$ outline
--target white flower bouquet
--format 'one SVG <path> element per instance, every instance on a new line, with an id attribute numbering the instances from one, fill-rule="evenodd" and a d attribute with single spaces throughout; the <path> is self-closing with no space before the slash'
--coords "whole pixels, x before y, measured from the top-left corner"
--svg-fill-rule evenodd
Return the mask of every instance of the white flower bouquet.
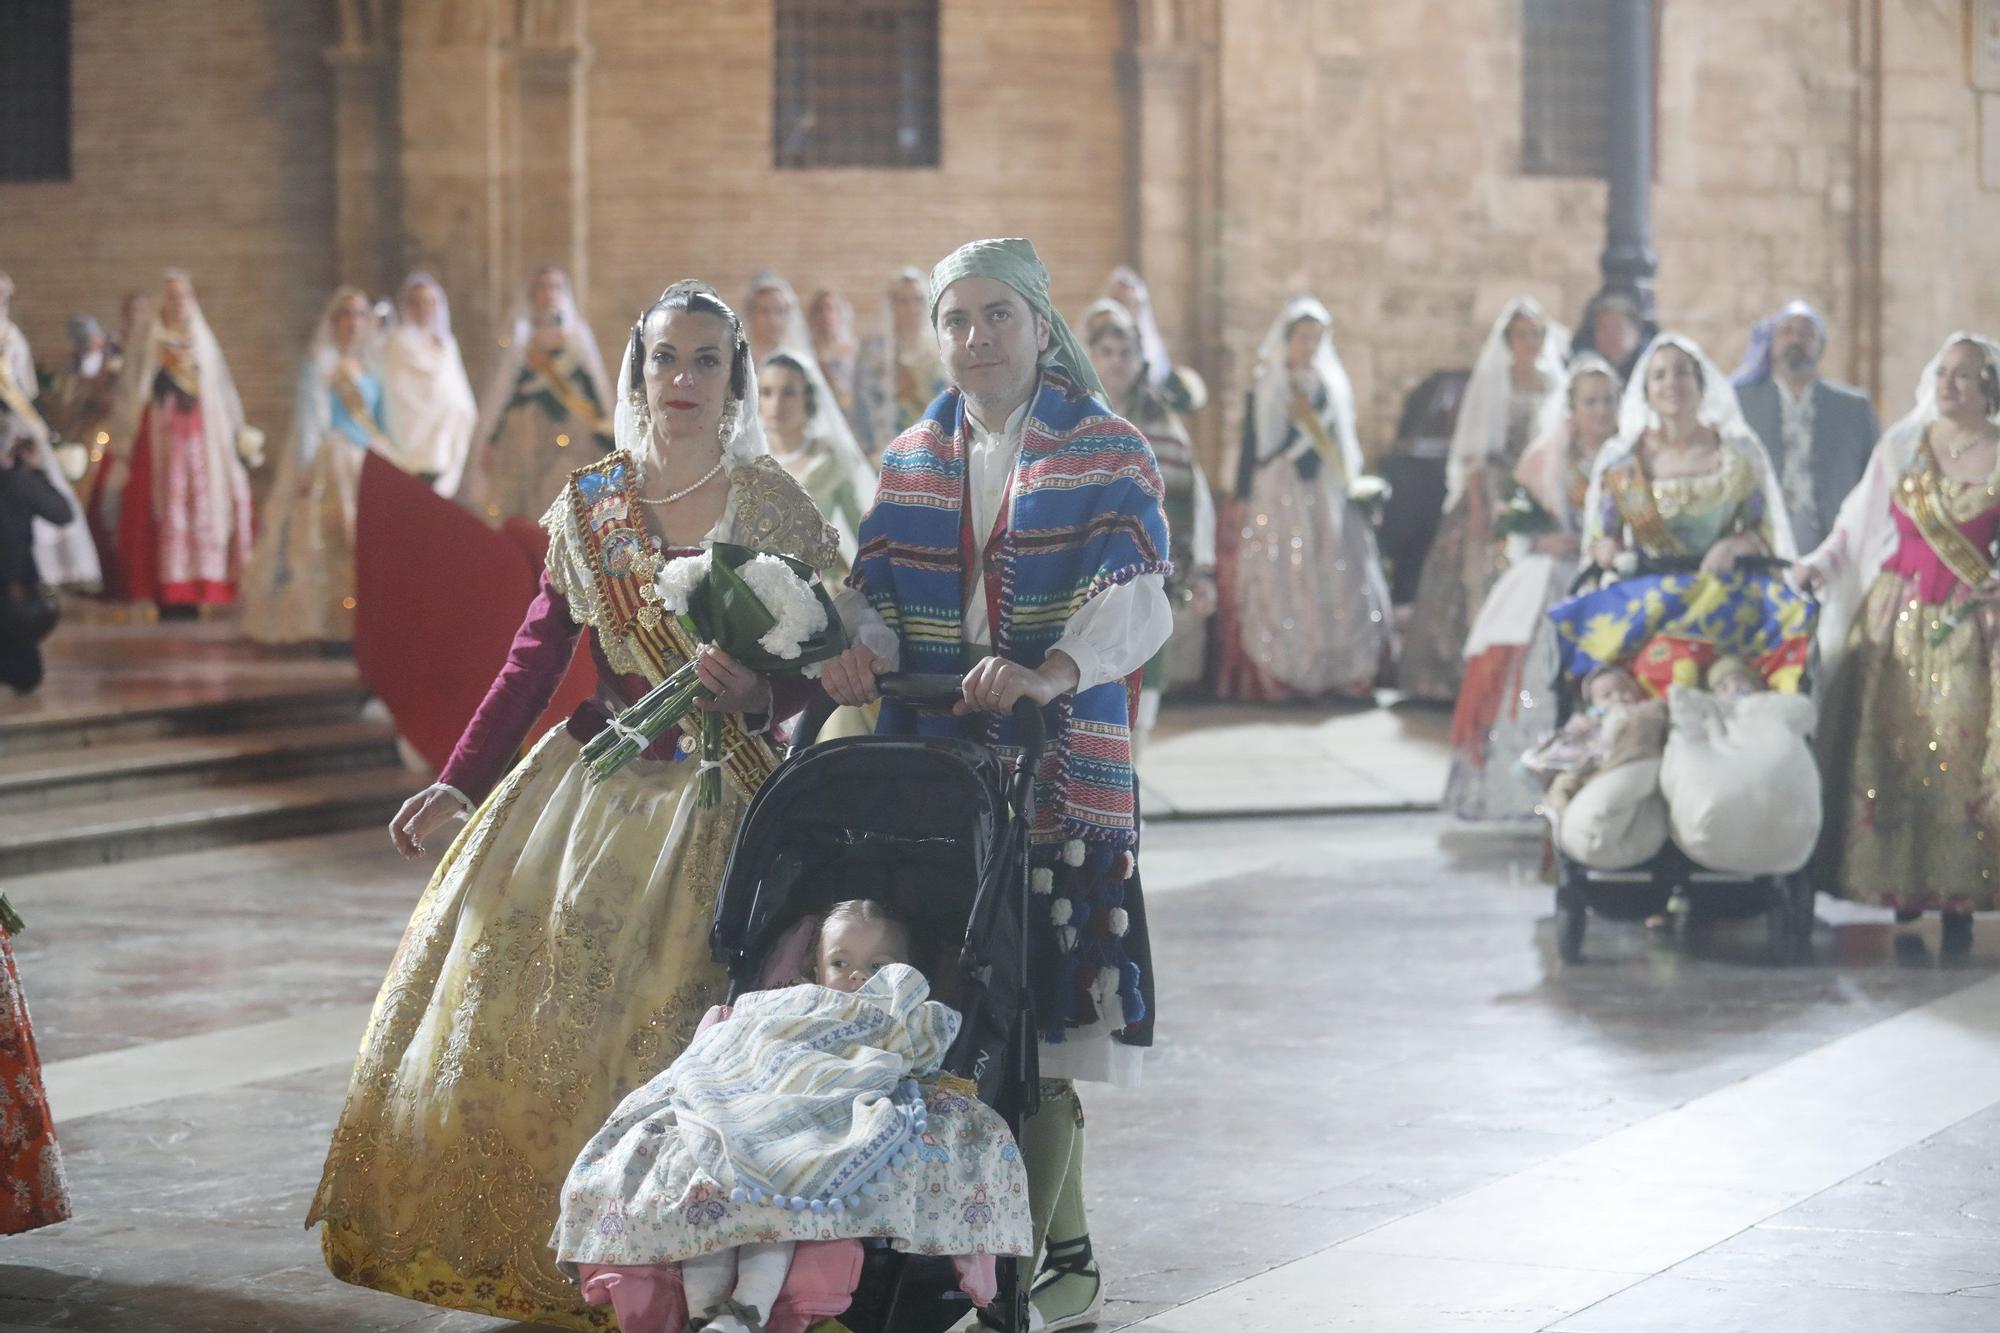
<path id="1" fill-rule="evenodd" d="M 654 580 L 663 612 L 679 617 L 686 634 L 697 642 L 714 645 L 748 669 L 766 677 L 798 674 L 816 678 L 820 664 L 844 651 L 847 637 L 818 572 L 798 560 L 719 542 L 707 552 L 666 562 Z M 689 715 L 697 699 L 711 698 L 690 661 L 672 673 L 585 746 L 582 755 L 590 781 L 602 781 Z M 700 804 L 711 807 L 720 797 L 721 725 L 717 714 L 701 710 L 698 732 L 701 747 Z"/>

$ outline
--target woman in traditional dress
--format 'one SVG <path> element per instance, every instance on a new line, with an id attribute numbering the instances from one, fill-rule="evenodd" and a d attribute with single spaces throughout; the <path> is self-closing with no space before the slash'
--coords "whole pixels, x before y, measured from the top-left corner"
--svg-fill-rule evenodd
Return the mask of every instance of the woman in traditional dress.
<path id="1" fill-rule="evenodd" d="M 860 344 L 856 333 L 854 308 L 844 295 L 830 289 L 820 289 L 814 293 L 808 305 L 807 314 L 815 359 L 853 438 L 863 438 L 870 432 L 865 417 L 865 402 L 857 392 L 860 354 Z"/>
<path id="2" fill-rule="evenodd" d="M 828 576 L 844 580 L 855 556 L 858 527 L 874 496 L 874 469 L 860 453 L 836 404 L 829 401 L 811 375 L 807 365 L 789 352 L 777 352 L 762 363 L 759 376 L 759 407 L 771 455 L 790 472 L 840 534 L 840 560 Z"/>
<path id="3" fill-rule="evenodd" d="M 510 516 L 537 519 L 572 471 L 596 461 L 613 446 L 612 392 L 594 336 L 577 311 L 569 278 L 561 269 L 550 266 L 537 270 L 528 288 L 526 307 L 512 321 L 474 433 L 474 453 L 458 498 L 496 525 Z"/>
<path id="4" fill-rule="evenodd" d="M 1500 503 L 1510 488 L 1512 470 L 1534 433 L 1544 404 L 1560 384 L 1568 337 L 1531 298 L 1515 298 L 1495 321 L 1475 365 L 1455 424 L 1447 462 L 1442 521 L 1424 562 L 1397 669 L 1397 685 L 1408 698 L 1445 701 L 1458 695 L 1471 621 L 1502 569 L 1501 551 L 1492 531 Z"/>
<path id="5" fill-rule="evenodd" d="M 398 305 L 399 320 L 384 344 L 381 361 L 388 457 L 401 468 L 430 482 L 440 496 L 455 495 L 462 479 L 477 418 L 477 407 L 451 325 L 448 301 L 440 285 L 429 273 L 417 272 L 405 279 Z"/>
<path id="6" fill-rule="evenodd" d="M 24 334 L 11 320 L 12 278 L 0 271 L 0 447 L 6 447 L 17 433 L 31 438 L 35 459 L 73 516 L 71 521 L 59 525 L 37 516 L 32 523 L 34 558 L 42 581 L 50 587 L 95 591 L 103 584 L 98 550 L 87 525 L 73 518 L 83 511 L 54 449 L 56 435 L 34 404 L 39 388 L 31 350 Z"/>
<path id="7" fill-rule="evenodd" d="M 1516 763 L 1520 756 L 1553 733 L 1555 707 L 1548 692 L 1559 660 L 1554 631 L 1543 612 L 1568 593 L 1579 566 L 1584 510 L 1595 457 L 1617 428 L 1620 385 L 1614 370 L 1603 359 L 1589 353 L 1570 363 L 1561 390 L 1545 404 L 1543 427 L 1513 469 L 1514 494 L 1501 511 L 1514 529 L 1504 540 L 1511 561 L 1480 609 L 1466 647 L 1466 670 L 1451 725 L 1452 756 L 1444 799 L 1445 810 L 1463 820 L 1532 818 L 1540 804 L 1540 786 Z"/>
<path id="8" fill-rule="evenodd" d="M 20 924 L 0 897 L 0 1235 L 10 1235 L 61 1222 L 72 1214 L 63 1163 L 43 1085 L 40 1059 L 11 944 L 9 921 L 16 930 Z"/>
<path id="9" fill-rule="evenodd" d="M 620 372 L 617 451 L 568 478 L 543 519 L 551 540 L 541 586 L 502 669 L 436 784 L 409 800 L 391 826 L 397 847 L 413 855 L 463 810 L 471 814 L 422 897 L 375 1006 L 312 1213 L 332 1272 L 344 1279 L 436 1304 L 570 1327 L 597 1327 L 549 1249 L 561 1183 L 577 1152 L 624 1095 L 677 1056 L 725 981 L 706 949 L 716 891 L 745 804 L 780 758 L 765 728 L 801 707 L 807 687 L 795 680 L 773 687 L 711 647 L 697 647 L 659 607 L 654 575 L 663 562 L 721 540 L 788 555 L 824 570 L 837 556 L 837 538 L 801 487 L 765 452 L 754 368 L 737 316 L 704 283 L 674 283 L 635 325 Z M 579 757 L 584 741 L 690 658 L 714 697 L 699 706 L 722 716 L 727 759 L 719 803 L 699 804 L 696 761 L 677 756 L 677 730 L 601 782 L 589 781 Z M 519 746 L 565 674 L 579 635 L 587 635 L 600 690 L 515 764 Z"/>
<path id="10" fill-rule="evenodd" d="M 1153 448 L 1164 487 L 1162 506 L 1167 517 L 1173 569 L 1164 586 L 1175 616 L 1172 635 L 1145 667 L 1134 741 L 1141 744 L 1154 723 L 1164 694 L 1175 687 L 1199 683 L 1206 675 L 1207 626 L 1216 604 L 1216 516 L 1213 498 L 1182 420 L 1167 404 L 1145 358 L 1143 330 L 1122 304 L 1107 298 L 1090 307 L 1082 320 L 1087 349 L 1111 408 L 1141 431 Z"/>
<path id="11" fill-rule="evenodd" d="M 1235 513 L 1226 523 L 1234 568 L 1221 571 L 1220 697 L 1257 701 L 1310 699 L 1336 692 L 1367 700 L 1392 636 L 1387 589 L 1369 520 L 1348 498 L 1364 464 L 1356 433 L 1352 386 L 1333 346 L 1328 310 L 1314 298 L 1301 296 L 1286 306 L 1260 345 L 1257 378 L 1247 397 L 1241 448 L 1235 470 Z"/>
<path id="12" fill-rule="evenodd" d="M 857 377 L 869 431 L 860 441 L 871 459 L 878 459 L 889 443 L 922 418 L 929 405 L 950 386 L 934 332 L 928 320 L 928 277 L 920 270 L 909 266 L 892 275 L 886 296 L 886 332 L 864 341 Z"/>
<path id="13" fill-rule="evenodd" d="M 1745 421 L 1729 381 L 1692 340 L 1670 332 L 1659 335 L 1639 359 L 1621 402 L 1618 437 L 1599 452 L 1586 502 L 1584 550 L 1594 564 L 1611 571 L 1628 552 L 1656 558 L 1699 557 L 1703 573 L 1729 573 L 1744 556 L 1771 555 L 1791 559 L 1797 552 L 1769 455 Z"/>
<path id="14" fill-rule="evenodd" d="M 189 275 L 171 270 L 164 277 L 157 311 L 139 322 L 136 339 L 125 348 L 125 365 L 112 425 L 109 462 L 92 499 L 92 526 L 112 568 L 107 590 L 117 599 L 158 603 L 164 613 L 193 614 L 199 606 L 232 603 L 252 544 L 251 496 L 244 457 L 261 458 L 262 435 L 248 427 L 229 369 L 199 307 Z"/>
<path id="15" fill-rule="evenodd" d="M 1896 908 L 1900 920 L 1913 920 L 1929 907 L 1943 911 L 1945 945 L 1955 952 L 1970 947 L 1972 912 L 2000 907 L 2000 579 L 1994 572 L 2000 542 L 2000 344 L 1979 334 L 1955 333 L 1926 369 L 1918 385 L 1916 409 L 1885 433 L 1859 486 L 1848 496 L 1827 539 L 1795 568 L 1796 579 L 1824 595 L 1820 637 L 1824 680 L 1819 756 L 1825 797 L 1818 886 L 1856 900 Z"/>
<path id="16" fill-rule="evenodd" d="M 363 459 L 369 448 L 392 454 L 385 437 L 382 384 L 370 299 L 361 289 L 343 285 L 328 300 L 300 368 L 291 439 L 281 455 L 244 582 L 244 632 L 251 640 L 268 644 L 348 642 L 353 636 L 355 506 Z"/>
<path id="17" fill-rule="evenodd" d="M 93 491 L 110 441 L 109 429 L 123 360 L 97 320 L 86 314 L 71 315 L 67 327 L 71 348 L 69 359 L 51 377 L 41 412 L 56 440 L 72 442 L 83 451 L 84 469 L 75 489 L 87 498 Z M 79 519 L 77 527 L 87 537 L 89 527 Z"/>

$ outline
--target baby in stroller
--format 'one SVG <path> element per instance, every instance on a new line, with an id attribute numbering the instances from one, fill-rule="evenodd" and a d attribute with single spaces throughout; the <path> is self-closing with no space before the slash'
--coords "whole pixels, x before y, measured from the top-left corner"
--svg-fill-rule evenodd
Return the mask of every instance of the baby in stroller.
<path id="1" fill-rule="evenodd" d="M 995 1256 L 1026 1256 L 1032 1248 L 1025 1170 L 1007 1125 L 963 1081 L 937 1073 L 961 1022 L 958 1013 L 929 997 L 910 927 L 873 899 L 838 902 L 820 919 L 804 919 L 781 937 L 762 970 L 771 988 L 746 994 L 730 1009 L 710 1010 L 693 1042 L 667 1070 L 627 1097 L 579 1156 L 563 1189 L 561 1214 L 552 1243 L 593 1304 L 612 1303 L 625 1333 L 671 1333 L 705 1316 L 711 1333 L 801 1328 L 820 1315 L 840 1313 L 860 1274 L 863 1238 L 914 1253 L 952 1256 L 962 1291 L 983 1306 L 996 1290 Z"/>
<path id="2" fill-rule="evenodd" d="M 1820 788 L 1809 740 L 1816 716 L 1812 702 L 1803 695 L 1773 691 L 1755 665 L 1735 656 L 1721 656 L 1708 663 L 1699 687 L 1684 682 L 1696 666 L 1686 658 L 1664 700 L 1652 699 L 1631 672 L 1622 666 L 1599 667 L 1586 676 L 1579 691 L 1588 708 L 1573 715 L 1550 741 L 1523 757 L 1530 770 L 1550 779 L 1549 805 L 1558 844 L 1568 857 L 1592 869 L 1620 871 L 1655 856 L 1671 839 L 1690 860 L 1711 871 L 1745 875 L 1790 874 L 1808 860 L 1820 826 Z"/>
<path id="3" fill-rule="evenodd" d="M 1527 769 L 1550 782 L 1547 806 L 1563 852 L 1583 864 L 1600 868 L 1625 868 L 1656 854 L 1668 836 L 1668 816 L 1658 790 L 1660 765 L 1667 726 L 1667 706 L 1649 697 L 1632 673 L 1621 665 L 1597 667 L 1584 678 L 1579 692 L 1586 707 L 1572 715 L 1552 738 L 1523 757 Z"/>

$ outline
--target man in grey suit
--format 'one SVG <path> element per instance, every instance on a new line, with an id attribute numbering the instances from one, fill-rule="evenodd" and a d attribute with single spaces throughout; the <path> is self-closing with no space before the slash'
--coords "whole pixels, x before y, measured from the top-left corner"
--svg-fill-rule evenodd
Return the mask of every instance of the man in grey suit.
<path id="1" fill-rule="evenodd" d="M 1801 556 L 1811 552 L 1823 540 L 1848 492 L 1859 482 L 1877 438 L 1877 423 L 1868 397 L 1858 389 L 1819 378 L 1819 363 L 1826 346 L 1826 320 L 1805 301 L 1794 301 L 1755 326 L 1745 360 L 1732 378 L 1745 418 L 1767 448 L 1780 480 Z"/>

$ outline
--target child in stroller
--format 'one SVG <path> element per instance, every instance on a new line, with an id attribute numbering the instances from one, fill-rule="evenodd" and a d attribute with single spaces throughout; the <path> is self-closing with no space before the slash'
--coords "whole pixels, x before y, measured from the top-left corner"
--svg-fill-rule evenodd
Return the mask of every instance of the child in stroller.
<path id="1" fill-rule="evenodd" d="M 1567 962 L 1579 957 L 1587 907 L 1615 917 L 1657 917 L 1676 895 L 1693 911 L 1720 916 L 1767 912 L 1774 959 L 1788 961 L 1800 954 L 1811 929 L 1812 890 L 1802 871 L 1819 828 L 1819 788 L 1807 741 L 1815 716 L 1806 688 L 1817 605 L 1784 582 L 1782 571 L 1754 559 L 1732 574 L 1716 576 L 1664 562 L 1552 608 L 1561 660 L 1556 687 L 1560 741 L 1579 725 L 1572 720 L 1584 687 L 1625 698 L 1601 726 L 1606 743 L 1623 734 L 1625 755 L 1581 788 L 1557 821 L 1559 951 Z"/>
<path id="2" fill-rule="evenodd" d="M 806 917 L 780 938 L 763 973 L 778 984 L 710 1012 L 694 1041 L 669 1069 L 627 1098 L 579 1157 L 565 1185 L 555 1245 L 594 1303 L 612 1303 L 626 1333 L 672 1333 L 705 1314 L 714 1333 L 804 1327 L 811 1317 L 843 1309 L 861 1271 L 860 1240 L 951 1258 L 961 1291 L 983 1307 L 996 1293 L 995 1255 L 1025 1256 L 1031 1248 L 1025 1171 L 1007 1125 L 963 1081 L 940 1075 L 940 1062 L 959 1030 L 960 1015 L 928 997 L 912 928 L 877 901 L 837 902 L 822 918 Z M 781 1288 L 795 1296 L 778 1310 Z"/>

